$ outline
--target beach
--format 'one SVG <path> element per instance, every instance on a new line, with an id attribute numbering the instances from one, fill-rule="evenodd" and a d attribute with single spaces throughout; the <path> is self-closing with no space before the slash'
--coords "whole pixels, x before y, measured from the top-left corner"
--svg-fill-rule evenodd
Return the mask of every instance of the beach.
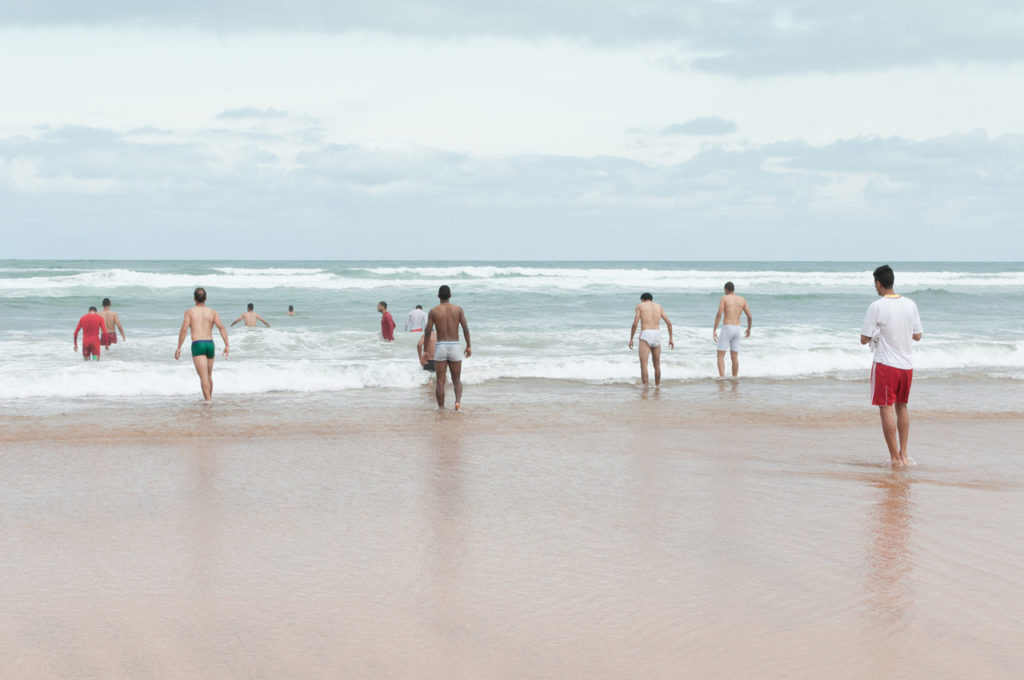
<path id="1" fill-rule="evenodd" d="M 0 554 L 2 558 L 0 657 L 4 677 L 591 678 L 780 677 L 1017 678 L 1024 672 L 1024 581 L 1021 577 L 1024 479 L 1020 411 L 961 413 L 912 403 L 911 454 L 920 465 L 900 472 L 889 468 L 875 408 L 841 399 L 790 408 L 801 399 L 765 399 L 778 386 L 728 380 L 656 389 L 539 382 L 466 386 L 465 413 L 437 412 L 428 386 L 307 397 L 226 395 L 207 407 L 194 398 L 116 409 L 102 403 L 41 415 L 5 413 L 0 419 Z"/>

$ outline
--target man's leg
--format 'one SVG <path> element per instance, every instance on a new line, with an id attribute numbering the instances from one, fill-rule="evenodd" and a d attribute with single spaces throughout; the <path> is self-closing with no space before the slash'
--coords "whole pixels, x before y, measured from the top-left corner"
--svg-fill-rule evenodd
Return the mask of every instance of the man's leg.
<path id="1" fill-rule="evenodd" d="M 660 345 L 651 349 L 651 356 L 653 364 L 655 377 L 655 386 L 660 386 L 661 377 L 660 360 L 660 354 L 661 348 Z"/>
<path id="2" fill-rule="evenodd" d="M 907 447 L 910 423 L 909 414 L 906 402 L 895 404 L 895 410 L 897 422 L 897 428 L 899 440 L 899 455 L 900 461 L 904 464 L 908 464 Z"/>
<path id="3" fill-rule="evenodd" d="M 209 359 L 204 355 L 193 356 L 193 360 L 196 371 L 199 376 L 201 383 L 201 387 L 204 398 L 208 402 L 212 397 L 212 387 L 210 384 L 210 374 L 208 365 Z"/>
<path id="4" fill-rule="evenodd" d="M 651 350 L 649 344 L 645 341 L 641 339 L 639 342 L 639 347 L 638 351 L 639 355 L 641 374 L 642 384 L 646 386 L 649 382 L 648 371 L 648 360 Z"/>
<path id="5" fill-rule="evenodd" d="M 735 377 L 738 375 L 739 364 L 738 353 L 737 351 L 730 351 L 730 355 L 732 368 L 732 376 Z"/>
<path id="6" fill-rule="evenodd" d="M 891 406 L 879 406 L 883 434 L 890 453 L 891 461 L 893 465 L 900 465 L 901 463 L 898 446 L 897 422 L 895 408 Z"/>
<path id="7" fill-rule="evenodd" d="M 448 361 L 435 361 L 435 374 L 436 378 L 435 389 L 435 395 L 437 404 L 439 408 L 444 408 L 446 376 L 446 370 L 448 365 Z"/>
<path id="8" fill-rule="evenodd" d="M 462 391 L 461 374 L 462 360 L 458 361 L 449 361 L 448 364 L 451 375 L 455 396 L 455 410 L 457 411 L 461 409 L 461 401 Z"/>
<path id="9" fill-rule="evenodd" d="M 720 377 L 724 377 L 725 365 L 724 356 L 725 358 L 725 350 L 717 350 L 717 360 L 718 372 Z"/>
<path id="10" fill-rule="evenodd" d="M 208 362 L 207 373 L 210 397 L 212 400 L 213 384 L 212 375 L 214 363 L 214 359 L 212 358 L 208 358 Z"/>

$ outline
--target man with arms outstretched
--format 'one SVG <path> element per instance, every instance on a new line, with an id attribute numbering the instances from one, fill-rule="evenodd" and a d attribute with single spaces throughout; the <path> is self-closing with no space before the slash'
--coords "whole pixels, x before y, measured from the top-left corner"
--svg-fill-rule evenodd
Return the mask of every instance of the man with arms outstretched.
<path id="1" fill-rule="evenodd" d="M 232 327 L 240 321 L 244 321 L 244 325 L 247 327 L 256 327 L 257 321 L 262 322 L 268 329 L 271 325 L 261 316 L 254 311 L 254 303 L 247 303 L 247 311 L 234 320 L 230 325 Z"/>
<path id="2" fill-rule="evenodd" d="M 227 332 L 217 312 L 205 306 L 206 290 L 200 287 L 194 290 L 195 305 L 184 312 L 184 320 L 179 333 L 178 345 L 174 355 L 176 360 L 180 359 L 181 348 L 186 336 L 186 332 L 190 329 L 192 338 L 191 351 L 194 365 L 201 382 L 201 388 L 205 401 L 211 401 L 213 386 L 212 375 L 215 353 L 215 348 L 212 336 L 213 326 L 217 327 L 224 342 L 223 356 L 229 356 L 229 344 Z"/>
<path id="3" fill-rule="evenodd" d="M 741 336 L 749 338 L 751 330 L 752 320 L 751 313 L 746 300 L 742 297 L 734 293 L 734 284 L 730 281 L 724 284 L 724 295 L 721 297 L 713 328 L 713 338 L 717 345 L 717 361 L 719 376 L 724 378 L 725 370 L 725 352 L 730 351 L 733 378 L 737 376 L 739 367 L 738 354 Z M 744 334 L 741 328 L 740 321 L 743 312 L 747 318 L 747 327 Z M 720 337 L 718 329 L 720 319 L 722 323 L 722 331 Z"/>
<path id="4" fill-rule="evenodd" d="M 467 358 L 471 357 L 470 334 L 463 308 L 450 303 L 451 292 L 449 286 L 443 284 L 439 289 L 438 296 L 440 303 L 429 311 L 424 332 L 424 338 L 432 338 L 431 334 L 436 330 L 436 344 L 433 356 L 436 376 L 435 394 L 438 406 L 443 409 L 445 398 L 446 368 L 450 373 L 455 394 L 455 411 L 461 410 L 461 399 L 462 393 L 461 372 L 463 355 Z M 460 325 L 466 342 L 464 352 L 460 352 L 459 333 Z"/>
<path id="5" fill-rule="evenodd" d="M 641 379 L 644 386 L 649 385 L 648 368 L 648 358 L 652 358 L 655 374 L 655 387 L 660 386 L 661 376 L 660 360 L 661 346 L 660 322 L 663 318 L 666 323 L 669 337 L 669 347 L 674 349 L 674 344 L 672 338 L 672 325 L 661 306 L 653 301 L 653 294 L 646 292 L 641 295 L 641 302 L 637 305 L 630 335 L 629 348 L 633 350 L 634 342 L 634 337 L 639 323 L 641 327 L 638 350 L 641 370 Z"/>
<path id="6" fill-rule="evenodd" d="M 921 340 L 923 330 L 918 310 L 914 302 L 893 292 L 894 272 L 887 264 L 877 268 L 873 273 L 875 289 L 880 298 L 870 305 L 860 335 L 861 345 L 870 344 L 874 352 L 871 380 L 872 388 L 872 404 L 879 407 L 883 433 L 894 468 L 908 465 L 907 447 L 909 432 L 909 415 L 907 407 L 913 374 L 913 354 L 912 343 Z"/>

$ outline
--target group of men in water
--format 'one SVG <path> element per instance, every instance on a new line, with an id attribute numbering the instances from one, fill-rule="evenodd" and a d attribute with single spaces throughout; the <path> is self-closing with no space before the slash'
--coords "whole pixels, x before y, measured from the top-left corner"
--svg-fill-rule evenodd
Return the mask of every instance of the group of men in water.
<path id="1" fill-rule="evenodd" d="M 870 305 L 861 331 L 860 342 L 871 346 L 874 355 L 871 376 L 872 404 L 879 407 L 883 433 L 894 467 L 911 463 L 906 451 L 909 432 L 908 401 L 913 372 L 912 343 L 921 340 L 922 330 L 919 313 L 914 302 L 893 292 L 894 272 L 887 264 L 873 271 L 875 289 L 880 298 Z M 438 291 L 439 304 L 426 313 L 419 304 L 410 314 L 406 326 L 406 331 L 423 333 L 417 344 L 417 355 L 422 368 L 436 372 L 435 397 L 439 407 L 444 408 L 446 382 L 449 375 L 455 392 L 455 411 L 461 410 L 462 391 L 461 362 L 472 355 L 469 329 L 464 310 L 451 302 L 451 289 L 443 284 Z M 205 401 L 212 398 L 213 385 L 212 374 L 215 355 L 213 328 L 217 328 L 224 343 L 223 356 L 229 356 L 228 333 L 216 311 L 206 306 L 206 290 L 200 287 L 194 290 L 194 306 L 185 311 L 174 359 L 179 359 L 186 334 L 191 333 L 191 352 Z M 750 338 L 752 316 L 747 300 L 736 294 L 733 282 L 726 282 L 715 318 L 712 335 L 716 344 L 719 377 L 724 377 L 726 352 L 730 353 L 732 376 L 738 376 L 740 338 Z M 661 384 L 661 320 L 666 322 L 669 349 L 674 349 L 672 325 L 662 306 L 654 302 L 652 293 L 644 292 L 636 308 L 628 346 L 633 349 L 636 332 L 640 326 L 638 353 L 643 386 L 649 385 L 648 362 L 653 362 L 655 387 Z M 102 314 L 93 307 L 79 321 L 74 333 L 75 351 L 79 330 L 83 331 L 83 353 L 86 360 L 99 358 L 101 344 L 108 346 L 117 342 L 114 326 L 125 336 L 117 313 L 110 309 L 110 299 L 104 299 Z M 380 301 L 377 309 L 382 315 L 382 336 L 386 342 L 394 339 L 395 323 L 384 302 Z M 232 322 L 232 326 L 241 321 L 247 326 L 255 326 L 258 321 L 270 327 L 249 302 L 247 311 Z M 743 314 L 747 320 L 745 332 L 740 325 Z M 460 327 L 465 341 L 463 350 L 459 338 Z M 294 308 L 289 306 L 289 315 L 294 315 Z"/>

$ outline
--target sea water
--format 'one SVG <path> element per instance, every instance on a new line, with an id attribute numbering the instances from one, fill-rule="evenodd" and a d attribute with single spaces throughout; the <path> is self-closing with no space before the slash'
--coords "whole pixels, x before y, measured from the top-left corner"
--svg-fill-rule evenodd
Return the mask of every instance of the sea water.
<path id="1" fill-rule="evenodd" d="M 550 395 L 567 382 L 614 388 L 635 385 L 639 378 L 638 356 L 626 346 L 639 294 L 650 291 L 672 321 L 675 349 L 669 349 L 663 328 L 663 391 L 684 391 L 717 377 L 712 328 L 723 283 L 732 281 L 753 312 L 753 331 L 741 348 L 741 377 L 778 406 L 863 396 L 872 355 L 857 339 L 866 308 L 876 297 L 871 273 L 876 263 L 796 262 L 459 262 L 319 261 L 42 261 L 0 260 L 0 406 L 9 412 L 42 411 L 105 400 L 132 402 L 199 395 L 186 338 L 180 362 L 173 357 L 182 320 L 197 285 L 208 289 L 208 303 L 228 325 L 252 302 L 272 328 L 230 327 L 231 356 L 222 359 L 219 335 L 215 377 L 217 395 L 287 395 L 298 400 L 358 390 L 375 397 L 421 391 L 429 376 L 416 363 L 416 334 L 402 332 L 409 310 L 434 306 L 439 284 L 451 286 L 453 302 L 464 307 L 471 331 L 473 355 L 464 366 L 464 382 L 517 392 L 543 385 Z M 924 389 L 935 407 L 988 411 L 1020 408 L 1024 392 L 1024 321 L 1015 311 L 1024 307 L 1024 263 L 903 263 L 893 262 L 897 291 L 916 301 L 925 332 L 915 354 L 915 397 Z M 127 333 L 127 340 L 103 351 L 101 362 L 83 362 L 70 337 L 79 317 L 109 296 Z M 386 301 L 397 324 L 396 343 L 382 342 L 377 302 Z"/>

